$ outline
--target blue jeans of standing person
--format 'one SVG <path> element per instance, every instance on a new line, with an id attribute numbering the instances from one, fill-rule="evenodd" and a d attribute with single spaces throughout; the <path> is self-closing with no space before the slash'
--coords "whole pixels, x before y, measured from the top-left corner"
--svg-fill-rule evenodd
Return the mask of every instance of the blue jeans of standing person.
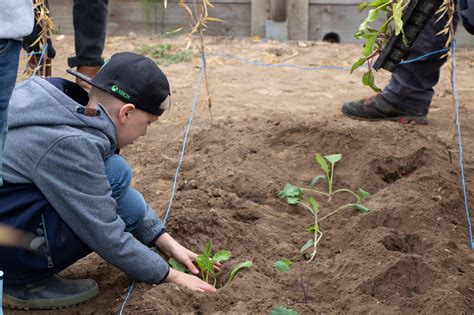
<path id="1" fill-rule="evenodd" d="M 8 113 L 7 113 L 9 102 L 16 80 L 18 70 L 19 54 L 21 46 L 21 41 L 10 39 L 0 39 L 0 186 L 3 186 L 2 170 L 3 149 L 5 145 L 8 130 L 7 121 Z"/>
<path id="2" fill-rule="evenodd" d="M 125 231 L 129 232 L 133 231 L 144 218 L 147 206 L 143 196 L 137 191 L 130 186 L 132 175 L 132 171 L 130 166 L 124 158 L 117 154 L 114 154 L 105 160 L 105 171 L 112 189 L 112 197 L 117 201 L 117 213 L 127 226 Z"/>

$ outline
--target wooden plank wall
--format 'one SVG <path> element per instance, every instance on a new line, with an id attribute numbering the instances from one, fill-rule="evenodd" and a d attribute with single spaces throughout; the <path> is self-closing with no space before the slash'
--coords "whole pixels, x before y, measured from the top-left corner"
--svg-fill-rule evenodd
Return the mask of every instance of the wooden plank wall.
<path id="1" fill-rule="evenodd" d="M 108 23 L 108 35 L 127 35 L 132 32 L 138 35 L 150 35 L 174 30 L 188 23 L 188 19 L 178 4 L 178 0 L 168 0 L 168 9 L 164 15 L 160 5 L 155 12 L 151 12 L 150 23 L 146 23 L 146 18 L 139 0 L 110 0 L 109 9 L 110 13 Z M 358 41 L 353 38 L 353 34 L 366 14 L 359 13 L 357 7 L 364 0 L 309 0 L 308 25 L 307 39 L 312 40 L 322 40 L 326 34 L 333 32 L 338 34 L 342 43 L 353 43 Z M 222 19 L 227 23 L 211 23 L 207 34 L 211 35 L 232 36 L 242 37 L 251 36 L 252 13 L 251 0 L 212 0 L 216 7 L 210 10 L 210 16 Z M 72 19 L 72 0 L 49 0 L 52 15 L 62 34 L 73 34 Z M 457 36 L 459 46 L 467 47 L 474 47 L 474 37 L 467 33 L 460 24 Z M 269 1 L 267 0 L 252 0 L 256 1 Z M 191 4 L 192 0 L 186 0 Z"/>
<path id="2" fill-rule="evenodd" d="M 180 27 L 188 24 L 188 20 L 183 10 L 178 6 L 178 0 L 168 0 L 168 7 L 164 15 L 163 8 L 159 5 L 156 10 L 151 12 L 149 23 L 140 3 L 140 0 L 109 0 L 109 6 L 108 35 L 127 35 L 131 32 L 141 35 L 150 35 L 175 30 Z M 211 23 L 207 33 L 211 35 L 240 36 L 250 36 L 250 0 L 213 0 L 215 8 L 210 10 L 209 15 L 226 21 L 226 23 Z M 72 15 L 72 0 L 49 0 L 50 8 L 53 17 L 61 33 L 68 34 L 73 34 Z"/>

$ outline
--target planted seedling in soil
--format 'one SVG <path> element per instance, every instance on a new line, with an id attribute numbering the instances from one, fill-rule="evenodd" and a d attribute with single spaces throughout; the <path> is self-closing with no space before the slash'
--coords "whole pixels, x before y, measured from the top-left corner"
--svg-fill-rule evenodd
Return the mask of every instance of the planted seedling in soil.
<path id="1" fill-rule="evenodd" d="M 304 303 L 308 303 L 310 284 L 312 279 L 313 273 L 313 269 L 311 265 L 310 269 L 311 267 L 311 272 L 308 278 L 305 283 L 304 267 L 303 269 L 302 265 L 299 270 L 298 281 L 297 281 L 299 289 L 302 291 L 304 299 Z M 274 266 L 277 271 L 281 273 L 288 273 L 290 272 L 290 268 L 292 267 L 294 263 L 290 260 L 286 258 L 282 258 L 284 259 L 279 260 L 274 263 Z"/>
<path id="2" fill-rule="evenodd" d="M 223 263 L 231 258 L 231 252 L 227 250 L 223 250 L 216 252 L 213 256 L 212 251 L 212 246 L 211 241 L 208 241 L 205 246 L 203 252 L 194 259 L 200 271 L 201 276 L 204 281 L 208 282 L 211 280 L 214 287 L 216 287 L 217 277 L 217 273 L 213 265 Z M 225 284 L 222 288 L 228 287 L 235 278 L 236 278 L 237 274 L 245 268 L 250 268 L 254 265 L 252 261 L 245 261 L 235 265 L 232 269 L 228 276 Z M 188 273 L 189 272 L 184 265 L 181 264 L 171 257 L 168 261 L 171 267 L 179 271 Z"/>
<path id="3" fill-rule="evenodd" d="M 317 247 L 321 239 L 323 234 L 320 228 L 320 223 L 327 218 L 339 212 L 344 209 L 351 208 L 364 212 L 370 211 L 362 203 L 370 194 L 362 189 L 356 193 L 349 189 L 338 189 L 334 190 L 334 180 L 335 166 L 342 158 L 342 154 L 336 154 L 328 155 L 323 157 L 319 153 L 314 156 L 316 162 L 320 167 L 325 175 L 319 175 L 313 178 L 311 184 L 312 188 L 305 188 L 296 186 L 288 183 L 279 194 L 280 198 L 287 200 L 288 204 L 293 205 L 300 205 L 309 210 L 313 217 L 313 223 L 308 227 L 307 231 L 313 235 L 312 239 L 309 239 L 302 247 L 300 251 L 303 256 L 307 258 L 309 263 L 313 260 L 317 252 Z M 319 213 L 320 211 L 319 204 L 314 196 L 327 198 L 328 205 L 332 203 L 334 196 L 341 193 L 348 193 L 355 197 L 355 202 L 343 205 L 335 209 L 320 217 Z M 327 181 L 327 192 L 313 188 L 321 181 Z M 311 253 L 308 257 L 306 253 L 309 249 L 313 249 Z"/>

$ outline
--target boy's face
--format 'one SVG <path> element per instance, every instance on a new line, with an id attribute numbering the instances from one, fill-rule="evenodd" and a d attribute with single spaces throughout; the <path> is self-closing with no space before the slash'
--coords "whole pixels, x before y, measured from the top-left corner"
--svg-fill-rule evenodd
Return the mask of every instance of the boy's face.
<path id="1" fill-rule="evenodd" d="M 119 111 L 118 116 L 118 120 L 116 124 L 116 128 L 117 148 L 120 149 L 132 143 L 141 136 L 143 136 L 146 134 L 147 128 L 150 124 L 158 120 L 158 116 L 150 114 L 137 108 L 132 104 L 129 103 L 122 106 Z"/>

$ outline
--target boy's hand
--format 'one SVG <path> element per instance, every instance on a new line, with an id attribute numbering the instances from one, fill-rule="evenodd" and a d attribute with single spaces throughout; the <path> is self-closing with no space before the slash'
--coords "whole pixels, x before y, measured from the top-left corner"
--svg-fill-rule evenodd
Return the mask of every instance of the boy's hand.
<path id="1" fill-rule="evenodd" d="M 213 286 L 195 276 L 184 273 L 176 270 L 170 267 L 170 271 L 167 277 L 164 281 L 166 283 L 173 283 L 177 285 L 185 287 L 194 291 L 205 292 L 214 292 L 217 290 Z"/>
<path id="2" fill-rule="evenodd" d="M 184 265 L 190 272 L 197 275 L 199 272 L 198 268 L 194 264 L 195 259 L 198 255 L 181 245 L 175 240 L 167 233 L 165 233 L 159 237 L 156 242 L 157 247 L 161 249 L 167 257 L 173 257 L 177 261 Z M 215 263 L 214 267 L 216 271 L 221 271 L 221 263 Z"/>

